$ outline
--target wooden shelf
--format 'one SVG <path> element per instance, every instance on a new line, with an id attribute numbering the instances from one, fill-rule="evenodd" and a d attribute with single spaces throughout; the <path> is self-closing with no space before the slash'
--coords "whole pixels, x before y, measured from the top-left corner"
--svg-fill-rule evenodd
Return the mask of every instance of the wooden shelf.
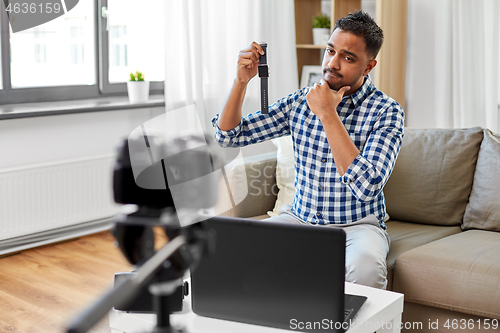
<path id="1" fill-rule="evenodd" d="M 300 83 L 303 65 L 321 65 L 322 51 L 326 46 L 313 44 L 312 29 L 312 18 L 321 12 L 321 0 L 294 0 L 295 10 L 296 36 L 297 61 L 299 78 Z M 331 10 L 330 14 L 331 22 L 331 28 L 332 30 L 336 20 L 357 9 L 361 9 L 361 0 L 330 0 L 331 4 Z"/>
<path id="2" fill-rule="evenodd" d="M 321 45 L 307 44 L 297 44 L 296 47 L 298 49 L 324 49 L 326 48 L 325 45 Z"/>

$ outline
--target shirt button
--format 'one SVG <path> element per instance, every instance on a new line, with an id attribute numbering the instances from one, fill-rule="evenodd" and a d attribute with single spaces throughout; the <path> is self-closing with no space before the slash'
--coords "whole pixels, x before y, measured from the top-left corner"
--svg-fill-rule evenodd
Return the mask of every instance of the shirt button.
<path id="1" fill-rule="evenodd" d="M 326 161 L 326 159 L 324 158 L 321 160 L 324 164 Z"/>
<path id="2" fill-rule="evenodd" d="M 316 215 L 317 215 L 318 217 L 322 215 L 318 212 Z"/>
<path id="3" fill-rule="evenodd" d="M 322 190 L 323 187 L 321 186 L 319 186 L 319 190 Z"/>

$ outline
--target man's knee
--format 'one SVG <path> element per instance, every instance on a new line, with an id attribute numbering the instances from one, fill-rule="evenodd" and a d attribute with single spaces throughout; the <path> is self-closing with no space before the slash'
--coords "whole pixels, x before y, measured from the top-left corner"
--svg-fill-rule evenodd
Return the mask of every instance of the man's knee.
<path id="1" fill-rule="evenodd" d="M 346 257 L 346 281 L 382 289 L 385 289 L 387 285 L 387 268 L 385 259 L 377 257 L 369 253 L 364 252 L 349 256 Z"/>

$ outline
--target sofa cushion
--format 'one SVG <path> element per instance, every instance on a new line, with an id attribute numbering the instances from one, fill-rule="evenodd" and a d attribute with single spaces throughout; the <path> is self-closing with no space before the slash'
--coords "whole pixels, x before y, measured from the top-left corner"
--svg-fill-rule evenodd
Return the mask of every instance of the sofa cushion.
<path id="1" fill-rule="evenodd" d="M 276 167 L 276 152 L 271 152 L 235 160 L 224 167 L 226 175 L 219 179 L 218 199 L 214 209 L 215 214 L 224 216 L 247 217 L 255 216 L 264 214 L 273 207 L 276 200 L 275 178 L 274 171 Z"/>
<path id="2" fill-rule="evenodd" d="M 464 213 L 463 229 L 466 230 L 475 228 L 485 230 L 500 231 L 500 206 L 498 197 L 500 186 L 500 136 L 493 134 L 490 130 L 484 129 L 484 138 L 481 144 L 478 157 L 471 194 L 470 193 L 469 202 Z"/>
<path id="3" fill-rule="evenodd" d="M 277 216 L 281 207 L 286 204 L 292 205 L 295 193 L 295 166 L 294 168 L 295 161 L 293 147 L 293 142 L 291 136 L 287 135 L 273 140 L 272 141 L 277 147 L 276 184 L 278 188 L 277 198 L 273 210 L 268 212 L 268 216 Z"/>
<path id="4" fill-rule="evenodd" d="M 393 290 L 404 293 L 405 301 L 491 318 L 500 318 L 500 255 L 500 233 L 480 230 L 470 230 L 426 244 L 408 251 L 400 255 L 396 260 L 394 270 Z"/>
<path id="5" fill-rule="evenodd" d="M 460 226 L 444 226 L 428 225 L 389 220 L 386 224 L 388 233 L 391 241 L 390 248 L 387 259 L 387 276 L 388 282 L 387 289 L 392 290 L 393 270 L 396 259 L 398 257 L 403 253 L 417 247 L 454 234 L 462 232 Z"/>
<path id="6" fill-rule="evenodd" d="M 393 172 L 384 189 L 388 213 L 394 220 L 440 225 L 457 225 L 461 224 L 470 193 L 480 144 L 483 138 L 482 129 L 478 127 L 467 129 L 405 129 L 405 137 Z"/>
<path id="7" fill-rule="evenodd" d="M 462 313 L 408 302 L 405 302 L 402 317 L 402 322 L 406 324 L 401 332 L 410 333 L 487 333 L 498 332 L 498 322 L 493 322 L 482 317 Z"/>

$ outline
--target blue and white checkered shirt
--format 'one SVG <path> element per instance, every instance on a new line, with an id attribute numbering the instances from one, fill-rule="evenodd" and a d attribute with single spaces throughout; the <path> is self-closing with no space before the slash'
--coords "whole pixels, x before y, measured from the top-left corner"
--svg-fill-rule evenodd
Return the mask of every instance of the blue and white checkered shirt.
<path id="1" fill-rule="evenodd" d="M 351 164 L 343 176 L 338 173 L 322 123 L 310 109 L 305 98 L 311 87 L 301 89 L 270 106 L 268 115 L 258 112 L 245 116 L 237 127 L 229 131 L 221 131 L 217 125 L 218 115 L 212 121 L 215 131 L 215 139 L 222 147 L 235 147 L 248 145 L 290 134 L 293 140 L 296 173 L 295 180 L 295 196 L 291 211 L 301 219 L 312 224 L 348 224 L 359 220 L 369 215 L 375 215 L 383 229 L 387 229 L 384 221 L 386 214 L 385 199 L 382 190 L 393 169 L 403 139 L 404 114 L 400 105 L 375 87 L 367 75 L 364 83 L 358 91 L 351 95 L 345 96 L 337 107 L 338 114 L 354 143 L 361 152 Z"/>

